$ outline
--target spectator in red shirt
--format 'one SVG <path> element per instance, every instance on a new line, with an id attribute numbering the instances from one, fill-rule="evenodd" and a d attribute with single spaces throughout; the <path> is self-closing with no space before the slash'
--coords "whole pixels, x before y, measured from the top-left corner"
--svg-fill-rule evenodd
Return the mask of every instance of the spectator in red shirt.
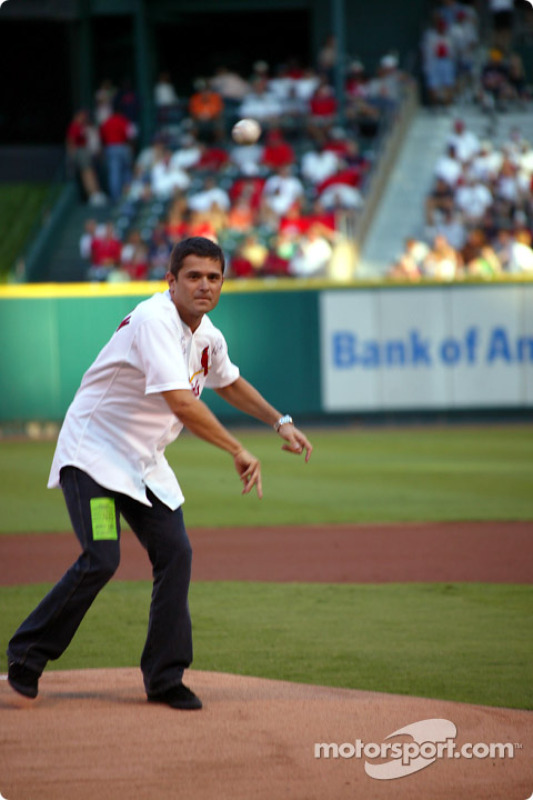
<path id="1" fill-rule="evenodd" d="M 319 199 L 314 201 L 312 209 L 304 211 L 301 201 L 296 201 L 289 209 L 286 214 L 280 221 L 278 231 L 283 234 L 293 236 L 297 239 L 307 233 L 310 227 L 317 226 L 322 230 L 328 231 L 328 235 L 336 229 L 335 220 L 335 214 L 330 211 L 326 211 L 322 206 Z"/>
<path id="2" fill-rule="evenodd" d="M 256 277 L 257 273 L 249 260 L 242 253 L 239 247 L 233 254 L 230 259 L 230 277 L 237 278 L 251 278 Z"/>
<path id="3" fill-rule="evenodd" d="M 361 181 L 361 171 L 356 167 L 348 167 L 346 166 L 327 178 L 318 185 L 317 190 L 319 195 L 328 187 L 334 184 L 343 184 L 359 188 Z"/>
<path id="4" fill-rule="evenodd" d="M 340 127 L 334 127 L 328 132 L 328 137 L 324 143 L 323 148 L 324 151 L 332 152 L 340 158 L 344 160 L 347 156 L 351 149 L 350 142 L 354 140 L 349 137 L 344 129 Z"/>
<path id="5" fill-rule="evenodd" d="M 207 146 L 203 145 L 201 149 L 201 155 L 199 160 L 195 165 L 195 169 L 212 171 L 217 172 L 223 167 L 226 166 L 229 160 L 229 156 L 227 152 L 224 148 L 215 146 Z"/>
<path id="6" fill-rule="evenodd" d="M 366 96 L 366 88 L 368 83 L 368 79 L 366 75 L 364 65 L 359 61 L 353 61 L 348 67 L 345 82 L 345 90 L 348 98 L 353 99 L 359 99 Z"/>
<path id="7" fill-rule="evenodd" d="M 262 163 L 269 168 L 275 170 L 279 168 L 293 164 L 295 160 L 295 155 L 293 149 L 290 144 L 283 139 L 283 134 L 279 128 L 273 128 L 267 133 L 265 145 L 262 157 Z"/>
<path id="8" fill-rule="evenodd" d="M 280 218 L 278 229 L 280 233 L 296 236 L 303 235 L 309 226 L 308 220 L 303 211 L 303 206 L 302 199 L 298 198 L 290 207 L 285 215 Z"/>
<path id="9" fill-rule="evenodd" d="M 297 237 L 305 234 L 312 225 L 318 225 L 326 229 L 330 232 L 336 230 L 335 214 L 324 209 L 321 205 L 319 200 L 315 200 L 312 209 L 304 211 L 301 201 L 296 201 L 280 221 L 279 226 L 279 232 L 285 234 L 289 234 Z"/>
<path id="10" fill-rule="evenodd" d="M 136 132 L 135 126 L 123 115 L 115 110 L 100 127 L 100 136 L 104 149 L 106 161 L 109 193 L 113 201 L 118 200 L 126 186 L 131 182 L 133 157 L 131 142 L 135 138 Z"/>
<path id="11" fill-rule="evenodd" d="M 260 208 L 263 189 L 266 179 L 258 176 L 243 176 L 235 180 L 229 191 L 229 195 L 232 205 L 235 205 L 237 201 L 243 197 L 247 199 L 253 211 L 257 212 Z"/>
<path id="12" fill-rule="evenodd" d="M 311 98 L 309 104 L 310 115 L 309 132 L 312 137 L 319 142 L 323 142 L 324 136 L 328 136 L 331 129 L 335 122 L 338 106 L 333 87 L 323 78 Z"/>
<path id="13" fill-rule="evenodd" d="M 218 241 L 217 231 L 211 219 L 211 215 L 209 211 L 193 211 L 190 216 L 189 231 L 190 237 L 199 236 L 207 238 L 214 242 Z"/>
<path id="14" fill-rule="evenodd" d="M 121 249 L 120 263 L 125 269 L 131 280 L 146 280 L 148 276 L 149 264 L 148 246 L 144 243 L 138 230 L 132 230 L 129 234 L 126 242 Z"/>
<path id="15" fill-rule="evenodd" d="M 93 155 L 91 147 L 91 138 L 95 136 L 95 131 L 91 126 L 88 112 L 82 109 L 77 112 L 68 127 L 66 137 L 67 159 L 70 169 L 79 175 L 83 190 L 89 203 L 94 206 L 105 205 L 106 199 L 100 188 L 96 172 L 93 165 Z"/>
<path id="16" fill-rule="evenodd" d="M 94 236 L 91 245 L 91 266 L 88 273 L 88 279 L 95 281 L 105 281 L 111 268 L 121 263 L 122 243 L 116 236 L 113 224 L 108 222 L 104 227 L 103 232 Z"/>
<path id="17" fill-rule="evenodd" d="M 334 232 L 336 229 L 336 222 L 335 213 L 325 209 L 322 205 L 319 198 L 314 203 L 308 218 L 310 225 L 318 226 L 330 232 Z"/>
<path id="18" fill-rule="evenodd" d="M 313 116 L 323 118 L 330 118 L 334 116 L 337 110 L 337 102 L 335 97 L 333 88 L 328 83 L 322 83 L 315 91 L 310 101 L 310 111 Z"/>
<path id="19" fill-rule="evenodd" d="M 263 276 L 286 277 L 289 275 L 289 268 L 291 259 L 296 251 L 297 247 L 297 238 L 292 231 L 280 231 L 271 244 L 267 258 L 262 271 Z"/>

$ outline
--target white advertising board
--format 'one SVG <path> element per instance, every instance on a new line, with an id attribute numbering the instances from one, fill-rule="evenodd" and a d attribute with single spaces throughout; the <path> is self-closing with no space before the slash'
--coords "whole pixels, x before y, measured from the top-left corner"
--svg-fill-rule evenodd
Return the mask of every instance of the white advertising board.
<path id="1" fill-rule="evenodd" d="M 533 284 L 500 285 L 487 286 L 407 287 L 335 291 L 326 291 L 320 295 L 321 377 L 322 404 L 325 411 L 367 411 L 512 406 L 533 406 Z"/>

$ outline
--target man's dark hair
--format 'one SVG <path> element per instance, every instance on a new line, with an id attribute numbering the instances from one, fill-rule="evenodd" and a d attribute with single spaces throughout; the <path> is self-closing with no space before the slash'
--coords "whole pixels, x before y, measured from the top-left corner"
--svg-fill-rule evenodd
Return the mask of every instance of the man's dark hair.
<path id="1" fill-rule="evenodd" d="M 190 237 L 176 244 L 173 249 L 170 258 L 169 271 L 176 277 L 181 268 L 186 257 L 190 255 L 195 255 L 204 258 L 219 262 L 223 273 L 225 268 L 225 260 L 223 252 L 219 245 L 204 237 Z"/>

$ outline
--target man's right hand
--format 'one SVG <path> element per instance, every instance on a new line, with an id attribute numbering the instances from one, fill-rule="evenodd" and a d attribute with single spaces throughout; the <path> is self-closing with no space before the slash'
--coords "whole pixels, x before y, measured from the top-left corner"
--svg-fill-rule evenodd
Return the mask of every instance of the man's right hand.
<path id="1" fill-rule="evenodd" d="M 262 499 L 262 485 L 261 466 L 259 460 L 243 448 L 234 456 L 234 464 L 240 478 L 244 485 L 243 494 L 249 493 L 255 484 L 258 497 Z"/>
<path id="2" fill-rule="evenodd" d="M 229 453 L 233 457 L 236 470 L 244 485 L 243 494 L 249 493 L 255 485 L 259 499 L 262 498 L 262 490 L 260 462 L 241 446 L 240 442 L 224 427 L 206 405 L 189 390 L 170 390 L 161 393 L 172 411 L 193 434 Z"/>

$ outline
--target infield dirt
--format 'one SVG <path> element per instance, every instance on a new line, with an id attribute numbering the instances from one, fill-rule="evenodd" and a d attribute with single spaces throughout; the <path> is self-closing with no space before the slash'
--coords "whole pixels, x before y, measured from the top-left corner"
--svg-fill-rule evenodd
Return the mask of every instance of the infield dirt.
<path id="1" fill-rule="evenodd" d="M 418 581 L 463 581 L 533 583 L 533 522 L 457 522 L 374 525 L 296 526 L 286 527 L 193 529 L 189 533 L 193 549 L 193 580 L 228 580 L 372 583 Z M 43 534 L 0 535 L 0 564 L 10 566 L 0 574 L 0 585 L 55 581 L 79 554 L 79 546 L 73 534 Z M 121 580 L 151 580 L 151 570 L 146 554 L 133 534 L 127 530 L 122 533 L 122 559 L 115 578 Z"/>

